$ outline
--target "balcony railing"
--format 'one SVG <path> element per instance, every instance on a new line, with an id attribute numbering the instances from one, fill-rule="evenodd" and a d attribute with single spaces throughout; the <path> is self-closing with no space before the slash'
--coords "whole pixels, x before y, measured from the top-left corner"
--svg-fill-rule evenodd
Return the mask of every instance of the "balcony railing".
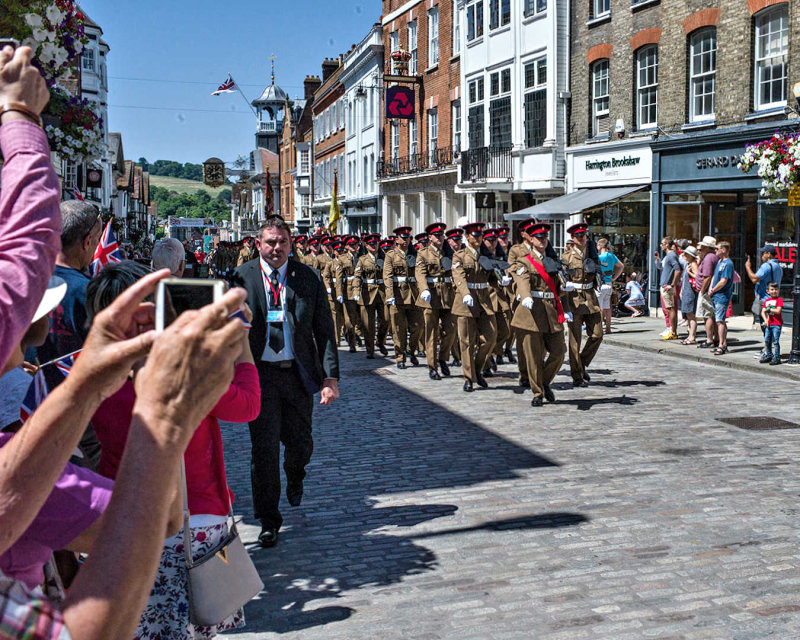
<path id="1" fill-rule="evenodd" d="M 483 147 L 462 151 L 461 182 L 484 182 L 490 179 L 512 179 L 512 152 L 511 148 Z"/>
<path id="2" fill-rule="evenodd" d="M 389 160 L 382 160 L 377 163 L 377 178 L 386 178 L 409 175 L 452 167 L 456 158 L 458 157 L 458 153 L 454 154 L 453 147 L 434 148 L 428 152 L 413 154 Z"/>

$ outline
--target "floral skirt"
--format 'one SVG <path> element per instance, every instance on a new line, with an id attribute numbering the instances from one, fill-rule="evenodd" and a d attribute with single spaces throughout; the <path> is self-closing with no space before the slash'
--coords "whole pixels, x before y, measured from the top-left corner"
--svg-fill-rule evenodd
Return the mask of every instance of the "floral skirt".
<path id="1" fill-rule="evenodd" d="M 188 588 L 187 575 L 184 555 L 183 532 L 166 540 L 155 582 L 135 635 L 135 640 L 189 640 L 214 638 L 218 632 L 243 627 L 245 623 L 242 609 L 219 624 L 211 627 L 196 626 L 191 623 L 189 617 Z M 192 556 L 196 559 L 201 557 L 224 539 L 228 532 L 227 523 L 205 527 L 192 527 Z"/>

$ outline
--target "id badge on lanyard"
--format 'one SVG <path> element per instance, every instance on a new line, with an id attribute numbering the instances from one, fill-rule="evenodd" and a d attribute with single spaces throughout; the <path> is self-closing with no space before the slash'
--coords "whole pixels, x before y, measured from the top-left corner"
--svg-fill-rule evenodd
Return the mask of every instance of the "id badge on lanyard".
<path id="1" fill-rule="evenodd" d="M 283 282 L 279 283 L 277 290 L 273 287 L 272 283 L 264 271 L 263 266 L 261 266 L 265 287 L 265 292 L 268 302 L 271 297 L 274 306 L 280 305 L 280 309 L 267 310 L 267 323 L 283 323 L 285 320 L 285 314 L 283 309 L 282 294 L 288 274 L 288 268 L 283 280 Z"/>

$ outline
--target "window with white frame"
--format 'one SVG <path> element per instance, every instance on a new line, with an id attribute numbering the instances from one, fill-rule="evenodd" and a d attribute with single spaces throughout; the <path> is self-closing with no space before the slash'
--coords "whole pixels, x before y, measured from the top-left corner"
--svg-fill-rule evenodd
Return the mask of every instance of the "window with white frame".
<path id="1" fill-rule="evenodd" d="M 418 151 L 417 132 L 417 123 L 415 119 L 408 121 L 408 139 L 409 147 L 408 151 L 410 156 L 416 155 Z"/>
<path id="2" fill-rule="evenodd" d="M 609 59 L 603 59 L 593 63 L 591 76 L 592 82 L 592 135 L 597 136 L 608 134 L 610 130 L 609 99 Z"/>
<path id="3" fill-rule="evenodd" d="M 362 177 L 361 192 L 365 193 L 369 191 L 368 187 L 369 181 L 369 172 L 368 159 L 365 154 L 362 159 Z"/>
<path id="4" fill-rule="evenodd" d="M 439 60 L 439 11 L 438 6 L 428 10 L 428 68 L 438 64 Z"/>
<path id="5" fill-rule="evenodd" d="M 658 45 L 650 45 L 640 49 L 636 56 L 637 82 L 637 128 L 642 129 L 657 127 L 658 78 Z"/>
<path id="6" fill-rule="evenodd" d="M 510 23 L 511 11 L 510 0 L 489 0 L 489 29 L 492 30 L 506 25 Z"/>
<path id="7" fill-rule="evenodd" d="M 755 68 L 754 89 L 754 106 L 757 111 L 786 105 L 787 85 L 788 41 L 789 36 L 788 15 L 788 4 L 779 4 L 758 14 L 755 19 L 755 41 L 754 64 Z"/>
<path id="8" fill-rule="evenodd" d="M 82 66 L 84 70 L 95 72 L 96 68 L 95 50 L 89 47 L 85 47 L 82 56 Z"/>
<path id="9" fill-rule="evenodd" d="M 547 0 L 524 0 L 524 17 L 529 17 L 546 11 L 547 5 Z"/>
<path id="10" fill-rule="evenodd" d="M 506 149 L 512 147 L 512 129 L 511 98 L 509 94 L 511 90 L 510 69 L 504 69 L 490 74 L 490 94 L 492 98 L 489 104 L 489 121 L 490 147 Z"/>
<path id="11" fill-rule="evenodd" d="M 370 153 L 369 170 L 369 178 L 370 192 L 374 191 L 375 178 L 376 174 L 375 167 L 375 157 L 374 153 Z"/>
<path id="12" fill-rule="evenodd" d="M 712 27 L 693 33 L 690 39 L 689 90 L 690 94 L 689 107 L 689 122 L 701 122 L 715 119 L 716 54 L 717 50 L 716 29 Z"/>
<path id="13" fill-rule="evenodd" d="M 394 31 L 390 33 L 389 40 L 390 50 L 390 54 L 395 52 L 399 50 L 399 31 Z M 396 73 L 395 63 L 392 60 L 392 73 Z"/>
<path id="14" fill-rule="evenodd" d="M 309 174 L 310 151 L 308 150 L 300 150 L 300 170 L 301 174 Z"/>
<path id="15" fill-rule="evenodd" d="M 468 139 L 469 149 L 482 148 L 485 144 L 485 125 L 484 106 L 483 102 L 484 98 L 484 78 L 478 78 L 468 83 L 468 99 L 469 103 L 468 118 Z"/>
<path id="16" fill-rule="evenodd" d="M 396 160 L 399 156 L 399 148 L 400 144 L 399 139 L 399 125 L 397 121 L 393 121 L 391 124 L 391 159 Z"/>
<path id="17" fill-rule="evenodd" d="M 595 18 L 604 17 L 610 13 L 610 0 L 591 0 L 592 6 L 592 17 Z"/>
<path id="18" fill-rule="evenodd" d="M 436 157 L 436 151 L 438 147 L 438 108 L 435 107 L 427 111 L 428 119 L 428 146 L 432 164 Z"/>
<path id="19" fill-rule="evenodd" d="M 461 149 L 462 121 L 461 108 L 461 100 L 452 101 L 452 121 L 453 143 L 453 151 L 454 155 L 459 153 Z"/>
<path id="20" fill-rule="evenodd" d="M 524 64 L 524 110 L 525 144 L 527 148 L 535 148 L 543 146 L 547 129 L 547 109 L 546 102 L 547 62 L 545 57 Z"/>
<path id="21" fill-rule="evenodd" d="M 484 28 L 484 0 L 473 0 L 468 3 L 466 8 L 467 28 L 467 42 L 483 36 Z"/>
<path id="22" fill-rule="evenodd" d="M 452 21 L 452 55 L 455 56 L 460 54 L 461 44 L 461 37 L 460 12 L 454 9 Z"/>
<path id="23" fill-rule="evenodd" d="M 417 73 L 418 52 L 417 31 L 417 21 L 413 20 L 407 24 L 408 48 L 408 52 L 410 53 L 411 57 L 409 61 L 409 75 L 416 75 Z"/>

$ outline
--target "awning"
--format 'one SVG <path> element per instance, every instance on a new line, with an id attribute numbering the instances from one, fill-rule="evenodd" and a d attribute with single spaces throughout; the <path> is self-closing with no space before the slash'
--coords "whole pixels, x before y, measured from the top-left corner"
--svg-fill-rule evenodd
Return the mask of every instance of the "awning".
<path id="1" fill-rule="evenodd" d="M 610 201 L 619 199 L 646 187 L 644 185 L 623 187 L 605 188 L 581 189 L 572 193 L 552 199 L 516 212 L 504 215 L 506 221 L 522 220 L 533 217 L 540 219 L 560 219 L 593 208 Z"/>

